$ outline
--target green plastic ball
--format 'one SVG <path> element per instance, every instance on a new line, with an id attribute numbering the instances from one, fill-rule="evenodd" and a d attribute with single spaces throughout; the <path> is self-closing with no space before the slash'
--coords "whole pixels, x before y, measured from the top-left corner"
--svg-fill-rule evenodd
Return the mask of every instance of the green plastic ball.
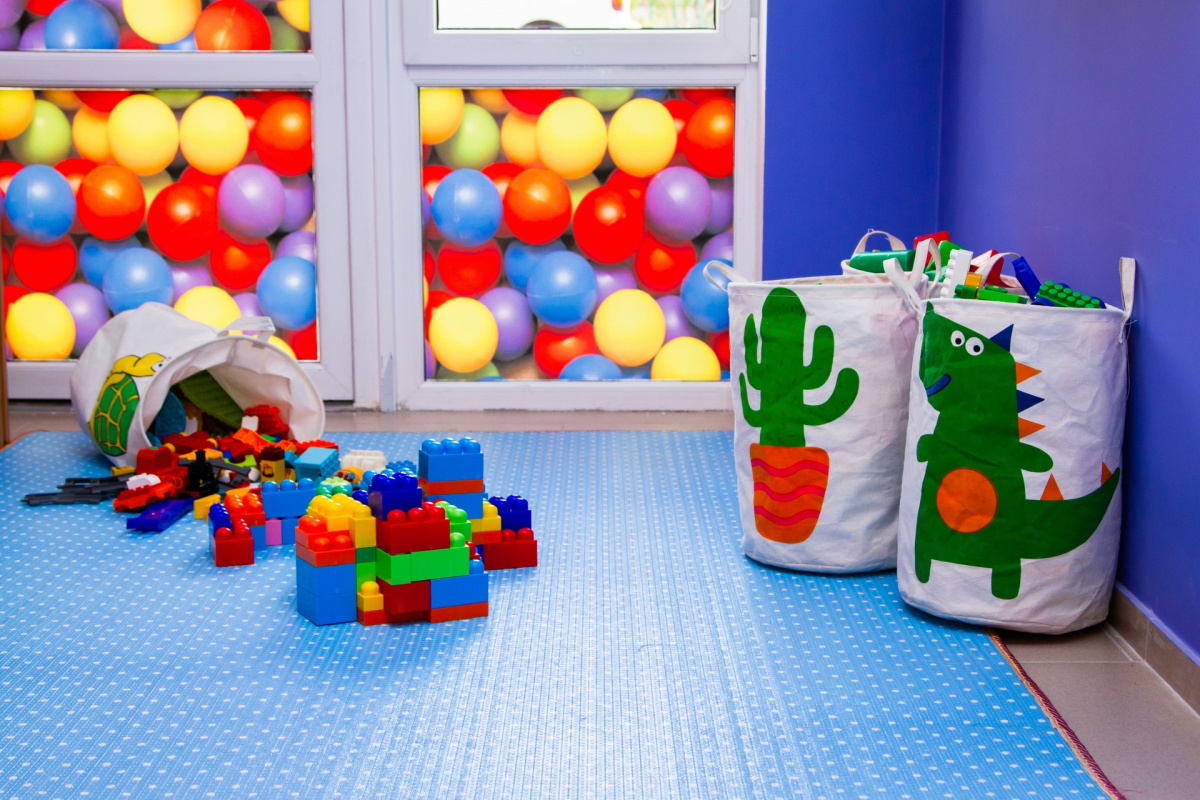
<path id="1" fill-rule="evenodd" d="M 72 143 L 71 125 L 64 112 L 51 102 L 39 99 L 35 102 L 33 118 L 23 132 L 8 142 L 9 146 L 16 159 L 23 164 L 34 164 L 53 165 L 69 156 Z"/>
<path id="2" fill-rule="evenodd" d="M 436 378 L 440 380 L 459 380 L 472 381 L 490 377 L 494 378 L 500 376 L 498 369 L 493 362 L 489 362 L 484 366 L 479 369 L 469 373 L 455 372 L 448 369 L 440 365 L 437 371 Z"/>
<path id="3" fill-rule="evenodd" d="M 435 146 L 438 155 L 444 164 L 452 170 L 466 168 L 480 170 L 497 160 L 500 149 L 500 136 L 499 127 L 491 113 L 478 105 L 465 104 L 462 120 L 456 132 L 447 140 Z"/>
<path id="4" fill-rule="evenodd" d="M 267 20 L 271 31 L 271 51 L 297 52 L 309 50 L 303 34 L 281 17 L 269 16 Z"/>
<path id="5" fill-rule="evenodd" d="M 203 93 L 197 90 L 161 89 L 163 90 L 153 90 L 150 94 L 162 101 L 172 109 L 176 110 L 185 109 L 193 102 L 200 98 Z"/>
<path id="6" fill-rule="evenodd" d="M 576 90 L 575 95 L 589 102 L 602 112 L 612 111 L 618 108 L 633 97 L 635 90 L 631 88 L 623 88 L 606 87 L 602 88 L 589 88 Z"/>

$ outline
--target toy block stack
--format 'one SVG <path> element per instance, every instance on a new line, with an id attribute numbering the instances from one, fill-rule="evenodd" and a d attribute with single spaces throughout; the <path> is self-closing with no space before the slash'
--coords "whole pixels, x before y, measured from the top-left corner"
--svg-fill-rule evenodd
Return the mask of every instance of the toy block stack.
<path id="1" fill-rule="evenodd" d="M 292 465 L 298 479 L 309 478 L 315 482 L 319 482 L 334 475 L 338 468 L 338 451 L 332 448 L 318 447 L 309 447 L 301 454 L 296 457 Z"/>
<path id="2" fill-rule="evenodd" d="M 300 517 L 304 516 L 310 503 L 317 494 L 314 483 L 311 479 L 305 478 L 297 482 L 286 480 L 278 483 L 264 482 L 261 488 L 261 501 L 267 524 L 266 538 L 268 544 L 294 544 L 296 527 Z"/>
<path id="3" fill-rule="evenodd" d="M 532 527 L 532 517 L 527 500 L 517 495 L 511 495 L 506 498 L 491 497 L 488 502 L 498 513 L 501 531 L 498 540 L 490 539 L 478 546 L 486 570 L 537 567 L 537 543 Z"/>
<path id="4" fill-rule="evenodd" d="M 483 517 L 483 503 L 485 495 L 483 464 L 483 454 L 479 442 L 469 438 L 463 438 L 459 440 L 445 439 L 439 442 L 431 439 L 423 442 L 419 453 L 418 468 L 419 484 L 427 499 L 434 501 L 443 500 L 466 512 L 468 519 L 479 519 Z"/>
<path id="5" fill-rule="evenodd" d="M 335 624 L 354 621 L 357 617 L 356 586 L 356 556 L 354 544 L 349 532 L 349 521 L 353 513 L 349 505 L 356 502 L 345 496 L 343 501 L 317 496 L 311 503 L 307 514 L 299 519 L 296 529 L 296 565 L 297 607 L 300 614 L 316 625 Z"/>
<path id="6" fill-rule="evenodd" d="M 251 492 L 241 495 L 226 496 L 224 505 L 235 527 L 240 522 L 244 522 L 252 536 L 255 550 L 265 549 L 267 545 L 266 532 L 266 516 L 264 511 L 260 494 Z"/>
<path id="7" fill-rule="evenodd" d="M 222 567 L 254 564 L 254 543 L 249 525 L 243 520 L 235 524 L 232 520 L 225 506 L 221 504 L 215 504 L 210 507 L 208 517 L 209 525 L 210 553 L 216 567 Z"/>

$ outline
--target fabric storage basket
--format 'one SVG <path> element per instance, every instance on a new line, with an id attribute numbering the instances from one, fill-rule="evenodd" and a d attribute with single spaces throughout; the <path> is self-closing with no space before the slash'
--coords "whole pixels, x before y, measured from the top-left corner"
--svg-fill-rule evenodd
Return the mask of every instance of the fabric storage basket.
<path id="1" fill-rule="evenodd" d="M 728 269 L 718 269 L 730 278 L 731 384 L 734 392 L 735 428 L 734 444 L 744 551 L 752 558 L 771 565 L 822 572 L 847 572 L 889 569 L 895 565 L 897 520 L 910 364 L 918 327 L 915 313 L 884 275 L 861 275 L 750 282 Z M 929 281 L 917 271 L 907 289 L 920 297 L 928 290 Z"/>
<path id="2" fill-rule="evenodd" d="M 1126 332 L 1133 301 L 1135 262 L 1121 259 L 1123 308 L 1071 309 L 949 298 L 922 299 L 912 291 L 897 262 L 888 262 L 888 275 L 921 314 L 921 342 L 913 364 L 899 531 L 898 580 L 903 600 L 936 616 L 1030 632 L 1063 633 L 1095 624 L 1105 619 L 1115 576 L 1121 521 L 1121 467 L 1127 387 Z"/>
<path id="3" fill-rule="evenodd" d="M 133 465 L 138 449 L 152 446 L 146 430 L 160 409 L 172 385 L 206 369 L 242 408 L 262 403 L 277 407 L 299 441 L 319 438 L 323 431 L 325 412 L 318 390 L 296 360 L 266 341 L 275 330 L 269 317 L 240 318 L 222 331 L 189 319 L 166 305 L 149 303 L 111 318 L 97 333 L 81 356 L 73 372 L 70 385 L 73 410 L 81 427 L 115 465 Z M 234 333 L 253 330 L 253 336 Z"/>

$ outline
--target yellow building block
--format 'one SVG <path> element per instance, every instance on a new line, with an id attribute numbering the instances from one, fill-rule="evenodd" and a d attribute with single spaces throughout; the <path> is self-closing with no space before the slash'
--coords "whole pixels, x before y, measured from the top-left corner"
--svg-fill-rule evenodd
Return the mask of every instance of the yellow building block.
<path id="1" fill-rule="evenodd" d="M 978 288 L 981 284 L 981 276 L 977 273 L 969 273 L 964 280 L 964 285 L 973 288 Z"/>
<path id="2" fill-rule="evenodd" d="M 372 548 L 377 547 L 376 532 L 376 521 L 369 507 L 360 503 L 356 503 L 352 510 L 351 516 L 349 520 L 349 534 L 353 540 L 355 549 Z"/>
<path id="3" fill-rule="evenodd" d="M 357 608 L 362 611 L 378 611 L 383 609 L 384 605 L 384 599 L 380 591 L 377 583 L 373 581 L 367 581 L 362 584 L 356 598 Z"/>
<path id="4" fill-rule="evenodd" d="M 135 473 L 135 467 L 131 466 L 113 466 L 111 469 L 111 475 L 115 477 L 125 475 L 131 475 Z"/>
<path id="5" fill-rule="evenodd" d="M 209 511 L 212 505 L 220 502 L 220 494 L 213 494 L 202 498 L 198 498 L 194 501 L 193 510 L 194 519 L 200 520 L 207 519 Z"/>
<path id="6" fill-rule="evenodd" d="M 489 502 L 483 502 L 483 517 L 479 519 L 470 520 L 472 533 L 492 531 L 501 531 L 501 519 L 496 508 Z"/>

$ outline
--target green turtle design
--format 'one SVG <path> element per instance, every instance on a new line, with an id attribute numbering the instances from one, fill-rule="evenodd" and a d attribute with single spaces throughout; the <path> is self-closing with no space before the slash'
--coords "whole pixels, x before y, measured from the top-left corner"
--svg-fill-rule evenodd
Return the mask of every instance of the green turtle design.
<path id="1" fill-rule="evenodd" d="M 139 357 L 130 354 L 117 360 L 102 387 L 89 423 L 89 431 L 103 453 L 112 456 L 119 456 L 125 453 L 128 434 L 140 397 L 134 378 L 151 376 L 163 365 L 164 356 L 155 352 Z"/>

